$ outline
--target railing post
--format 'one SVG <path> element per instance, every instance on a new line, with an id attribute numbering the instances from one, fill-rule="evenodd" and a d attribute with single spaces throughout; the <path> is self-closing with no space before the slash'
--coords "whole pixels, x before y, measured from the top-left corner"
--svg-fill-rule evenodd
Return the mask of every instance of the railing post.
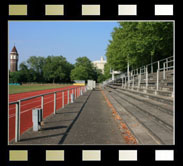
<path id="1" fill-rule="evenodd" d="M 172 96 L 170 97 L 174 97 L 174 89 L 173 87 Z"/>
<path id="2" fill-rule="evenodd" d="M 160 62 L 158 60 L 158 72 L 160 69 Z"/>
<path id="3" fill-rule="evenodd" d="M 72 88 L 72 93 L 70 94 L 71 102 L 72 104 L 74 101 L 74 97 L 73 90 Z"/>
<path id="4" fill-rule="evenodd" d="M 64 108 L 64 90 L 62 93 L 62 108 Z"/>
<path id="5" fill-rule="evenodd" d="M 139 83 L 138 87 L 140 90 L 141 78 L 141 69 L 140 67 L 140 72 L 139 79 Z"/>
<path id="6" fill-rule="evenodd" d="M 122 79 L 122 83 L 121 87 L 123 88 L 123 77 L 120 79 Z"/>
<path id="7" fill-rule="evenodd" d="M 69 103 L 69 88 L 68 90 L 68 105 Z"/>
<path id="8" fill-rule="evenodd" d="M 56 114 L 56 92 L 54 92 L 54 114 Z"/>
<path id="9" fill-rule="evenodd" d="M 157 70 L 157 88 L 156 88 L 158 92 L 159 88 L 159 70 Z"/>
<path id="10" fill-rule="evenodd" d="M 127 85 L 126 82 L 126 75 L 125 77 L 125 89 Z"/>
<path id="11" fill-rule="evenodd" d="M 81 86 L 81 95 L 83 95 L 83 88 Z"/>
<path id="12" fill-rule="evenodd" d="M 133 86 L 132 86 L 134 90 L 134 74 L 133 76 Z"/>
<path id="13" fill-rule="evenodd" d="M 174 66 L 173 68 L 173 85 L 175 81 L 175 77 Z M 173 86 L 172 97 L 176 96 L 175 95 L 175 86 Z"/>
<path id="14" fill-rule="evenodd" d="M 44 107 L 44 96 L 41 96 L 41 102 L 42 114 L 42 118 L 43 120 Z"/>
<path id="15" fill-rule="evenodd" d="M 168 58 L 166 58 L 166 65 L 167 63 L 166 67 L 167 65 L 166 70 L 168 70 Z"/>
<path id="16" fill-rule="evenodd" d="M 129 61 L 128 63 L 128 67 L 127 71 L 128 83 L 128 87 L 129 85 L 129 74 L 130 76 L 129 69 Z M 127 83 L 127 78 L 126 81 Z"/>
<path id="17" fill-rule="evenodd" d="M 73 99 L 74 101 L 74 90 L 72 88 Z"/>
<path id="18" fill-rule="evenodd" d="M 76 91 L 76 87 L 75 90 L 75 100 L 77 98 Z"/>
<path id="19" fill-rule="evenodd" d="M 151 73 L 153 73 L 153 64 L 151 62 Z"/>
<path id="20" fill-rule="evenodd" d="M 148 68 L 146 66 L 146 90 L 148 87 Z"/>
<path id="21" fill-rule="evenodd" d="M 20 140 L 20 99 L 17 104 L 16 102 L 16 110 L 15 125 L 15 142 L 21 141 Z"/>
<path id="22" fill-rule="evenodd" d="M 77 96 L 78 99 L 78 86 L 76 90 Z"/>
<path id="23" fill-rule="evenodd" d="M 165 63 L 163 63 L 163 78 L 165 81 Z"/>

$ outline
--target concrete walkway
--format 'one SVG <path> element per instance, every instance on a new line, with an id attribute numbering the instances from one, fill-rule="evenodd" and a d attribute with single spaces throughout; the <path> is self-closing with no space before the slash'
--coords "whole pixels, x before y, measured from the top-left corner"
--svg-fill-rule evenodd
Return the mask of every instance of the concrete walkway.
<path id="1" fill-rule="evenodd" d="M 106 144 L 126 144 L 123 138 L 122 133 L 118 127 L 117 123 L 114 119 L 112 115 L 112 110 L 108 106 L 100 90 L 97 89 L 93 91 L 89 91 L 82 96 L 81 96 L 73 103 L 68 105 L 63 109 L 57 111 L 56 115 L 52 115 L 47 118 L 44 122 L 44 126 L 43 126 L 41 131 L 37 132 L 33 132 L 32 129 L 24 133 L 21 137 L 21 141 L 15 144 L 23 144 L 27 145 L 34 144 L 43 144 L 47 145 L 52 144 L 77 144 L 82 145 L 97 144 L 101 145 Z"/>

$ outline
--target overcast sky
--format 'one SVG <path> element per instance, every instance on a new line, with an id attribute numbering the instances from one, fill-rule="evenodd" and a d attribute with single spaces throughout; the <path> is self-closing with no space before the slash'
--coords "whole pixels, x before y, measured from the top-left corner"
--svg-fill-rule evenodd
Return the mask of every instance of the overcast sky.
<path id="1" fill-rule="evenodd" d="M 61 21 L 54 22 L 52 21 L 48 22 L 38 21 L 37 22 L 33 21 L 9 21 L 9 54 L 14 44 L 15 44 L 19 54 L 19 65 L 22 61 L 26 61 L 30 56 L 42 56 L 46 57 L 49 55 L 54 55 L 56 56 L 61 55 L 65 57 L 71 63 L 75 63 L 75 59 L 78 57 L 86 56 L 92 61 L 99 60 L 102 55 L 106 60 L 105 54 L 107 46 L 109 42 L 108 42 L 111 38 L 111 33 L 113 30 L 113 28 L 118 26 L 118 22 L 99 22 L 85 21 L 81 22 Z"/>

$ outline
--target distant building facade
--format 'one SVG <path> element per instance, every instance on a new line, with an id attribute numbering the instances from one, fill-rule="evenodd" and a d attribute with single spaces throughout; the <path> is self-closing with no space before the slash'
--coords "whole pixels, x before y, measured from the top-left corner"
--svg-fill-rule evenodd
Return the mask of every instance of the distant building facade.
<path id="1" fill-rule="evenodd" d="M 19 57 L 18 52 L 15 46 L 14 46 L 11 52 L 10 53 L 10 72 L 14 72 L 18 70 L 18 55 Z"/>
<path id="2" fill-rule="evenodd" d="M 100 58 L 102 59 L 95 61 L 92 62 L 96 68 L 101 69 L 103 74 L 104 74 L 104 65 L 107 63 L 106 59 L 105 61 L 103 57 Z"/>

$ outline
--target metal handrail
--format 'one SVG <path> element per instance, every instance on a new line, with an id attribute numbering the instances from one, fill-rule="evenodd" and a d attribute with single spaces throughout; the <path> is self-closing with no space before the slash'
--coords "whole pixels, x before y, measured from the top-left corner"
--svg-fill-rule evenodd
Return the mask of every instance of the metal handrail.
<path id="1" fill-rule="evenodd" d="M 165 58 L 155 62 L 148 64 L 136 69 L 130 71 L 130 73 L 134 73 L 134 71 L 139 71 L 140 69 L 140 74 L 143 75 L 146 73 L 146 68 L 148 68 L 148 66 L 152 66 L 152 65 L 156 64 L 159 66 L 157 67 L 159 71 L 164 70 L 164 68 L 164 67 L 162 68 L 160 67 L 160 63 L 163 61 L 167 61 L 163 63 L 170 64 L 168 63 L 174 62 L 174 57 L 172 56 L 169 57 Z M 106 84 L 111 82 L 112 80 L 112 82 L 116 80 L 117 79 L 125 77 L 123 76 L 124 74 L 126 78 L 127 76 L 127 72 L 126 72 L 124 73 L 123 73 L 119 75 L 114 77 L 114 80 L 111 79 L 111 78 L 107 80 L 106 79 L 103 83 L 103 85 L 107 85 Z M 174 68 L 174 65 L 169 67 L 168 65 L 165 67 L 166 69 L 169 69 Z M 139 73 L 137 74 L 133 74 L 133 76 L 138 76 L 139 74 Z M 147 71 L 148 73 L 148 70 Z"/>
<path id="2" fill-rule="evenodd" d="M 20 101 L 24 101 L 32 99 L 39 97 L 48 95 L 60 92 L 62 92 L 74 89 L 76 88 L 68 88 L 70 89 L 56 91 L 42 94 L 38 95 L 25 98 L 21 99 L 20 100 Z M 19 101 L 13 101 L 15 102 L 10 102 L 9 105 L 15 104 Z"/>
<path id="3" fill-rule="evenodd" d="M 68 101 L 67 105 L 68 104 L 70 103 L 69 98 L 70 98 L 69 95 L 70 97 L 69 91 L 74 89 L 76 94 L 76 89 L 79 88 L 81 89 L 81 85 L 80 87 L 70 88 L 62 90 L 46 93 L 34 96 L 21 99 L 17 101 L 9 102 L 9 105 L 15 104 L 16 105 L 15 120 L 15 142 L 18 142 L 20 139 L 20 120 L 21 108 L 20 108 L 22 100 L 23 101 L 25 101 L 39 97 L 41 97 L 41 107 L 43 110 L 44 104 L 44 96 L 52 94 L 54 94 L 54 107 L 53 111 L 55 115 L 56 111 L 56 93 L 68 91 Z M 81 94 L 82 96 L 81 90 L 79 96 L 77 91 L 77 96 L 75 96 L 75 98 L 80 96 Z M 85 85 L 84 88 L 85 93 L 87 89 Z M 63 109 L 65 104 L 63 104 L 62 107 Z M 66 99 L 62 100 L 62 104 L 63 102 L 63 101 Z M 71 99 L 71 103 L 73 102 Z"/>

